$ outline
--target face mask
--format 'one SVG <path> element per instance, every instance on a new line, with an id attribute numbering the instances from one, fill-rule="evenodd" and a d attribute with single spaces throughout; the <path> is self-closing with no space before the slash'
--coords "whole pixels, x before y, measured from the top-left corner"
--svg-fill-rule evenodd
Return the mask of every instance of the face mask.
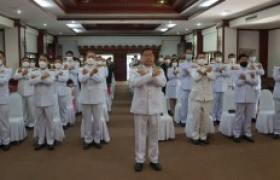
<path id="1" fill-rule="evenodd" d="M 82 63 L 83 59 L 84 58 L 79 58 Z"/>
<path id="2" fill-rule="evenodd" d="M 55 66 L 56 69 L 61 69 L 62 65 L 60 63 L 56 63 Z"/>
<path id="3" fill-rule="evenodd" d="M 217 57 L 216 60 L 218 63 L 222 62 L 222 58 L 221 57 Z"/>
<path id="4" fill-rule="evenodd" d="M 170 59 L 166 59 L 165 61 L 168 65 L 171 61 Z"/>
<path id="5" fill-rule="evenodd" d="M 253 62 L 257 61 L 256 60 L 256 57 L 250 57 L 250 61 Z"/>
<path id="6" fill-rule="evenodd" d="M 203 59 L 198 59 L 197 63 L 198 61 L 198 65 L 202 65 L 201 66 L 205 65 L 205 60 Z"/>
<path id="7" fill-rule="evenodd" d="M 35 63 L 31 62 L 30 65 L 30 67 L 35 67 Z"/>
<path id="8" fill-rule="evenodd" d="M 88 58 L 87 61 L 88 66 L 89 65 L 93 65 L 94 63 L 94 59 L 92 58 Z"/>
<path id="9" fill-rule="evenodd" d="M 73 57 L 66 57 L 67 62 L 68 61 L 72 61 L 73 59 Z"/>
<path id="10" fill-rule="evenodd" d="M 22 65 L 24 68 L 28 68 L 30 64 L 28 63 L 30 62 L 23 62 Z"/>
<path id="11" fill-rule="evenodd" d="M 236 59 L 234 58 L 229 58 L 230 63 L 233 63 L 231 64 L 235 63 Z"/>
<path id="12" fill-rule="evenodd" d="M 186 54 L 186 58 L 187 60 L 191 60 L 193 56 L 191 55 L 193 54 Z"/>
<path id="13" fill-rule="evenodd" d="M 163 62 L 165 60 L 163 58 L 159 58 L 159 62 Z"/>
<path id="14" fill-rule="evenodd" d="M 1 59 L 0 61 L 0 66 L 4 65 L 3 64 L 3 61 Z"/>
<path id="15" fill-rule="evenodd" d="M 177 66 L 177 63 L 172 63 L 172 66 L 175 67 Z"/>
<path id="16" fill-rule="evenodd" d="M 47 67 L 47 63 L 43 61 L 41 61 L 40 60 L 39 65 L 41 69 L 45 69 Z"/>
<path id="17" fill-rule="evenodd" d="M 239 64 L 241 65 L 240 66 L 244 68 L 246 68 L 248 64 L 248 62 L 243 62 Z"/>

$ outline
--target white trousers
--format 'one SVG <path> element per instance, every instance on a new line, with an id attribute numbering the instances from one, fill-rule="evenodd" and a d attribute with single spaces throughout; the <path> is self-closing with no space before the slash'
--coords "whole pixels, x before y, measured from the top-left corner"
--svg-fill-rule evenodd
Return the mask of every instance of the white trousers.
<path id="1" fill-rule="evenodd" d="M 223 104 L 224 93 L 222 92 L 216 92 L 214 95 L 214 99 L 212 103 L 212 115 L 213 121 L 220 121 L 221 119 L 222 114 Z"/>
<path id="2" fill-rule="evenodd" d="M 8 145 L 10 142 L 9 124 L 9 105 L 7 104 L 0 104 L 0 146 L 1 144 L 4 145 Z"/>
<path id="3" fill-rule="evenodd" d="M 186 123 L 187 120 L 188 110 L 189 96 L 191 91 L 189 90 L 185 90 L 181 89 L 180 93 L 181 101 L 181 120 L 179 120 L 183 123 Z"/>
<path id="4" fill-rule="evenodd" d="M 46 140 L 48 145 L 53 145 L 54 141 L 54 124 L 53 122 L 54 106 L 40 107 L 36 106 L 35 109 L 35 118 L 36 116 L 35 128 L 34 133 L 37 132 L 38 140 L 37 144 L 41 145 L 45 143 L 45 138 Z"/>
<path id="5" fill-rule="evenodd" d="M 211 107 L 211 101 L 201 102 L 203 101 L 192 101 L 193 105 L 193 122 L 194 120 L 193 127 L 193 131 L 192 138 L 195 140 L 206 140 L 207 138 L 207 134 L 209 130 L 209 119 Z"/>
<path id="6" fill-rule="evenodd" d="M 256 119 L 257 117 L 257 116 L 259 105 L 260 100 L 261 90 L 256 90 L 257 98 L 255 106 L 254 110 L 253 108 L 252 118 Z"/>
<path id="7" fill-rule="evenodd" d="M 58 101 L 59 109 L 60 119 L 62 123 L 63 126 L 65 126 L 70 122 L 69 115 L 69 109 L 68 107 L 71 102 L 70 101 L 68 96 L 66 95 L 64 96 L 58 96 Z"/>
<path id="8" fill-rule="evenodd" d="M 23 109 L 23 114 L 25 126 L 30 127 L 34 127 L 35 123 L 35 107 L 33 95 L 25 97 L 22 97 Z"/>
<path id="9" fill-rule="evenodd" d="M 84 141 L 89 144 L 93 142 L 93 141 L 98 144 L 100 143 L 101 135 L 100 126 L 102 111 L 102 104 L 83 104 L 82 107 L 84 131 Z"/>
<path id="10" fill-rule="evenodd" d="M 140 163 L 144 163 L 145 159 L 147 139 L 148 137 L 148 148 L 149 158 L 152 163 L 158 163 L 158 157 L 159 153 L 158 148 L 158 125 L 159 115 L 139 115 L 135 114 L 134 116 L 135 134 L 135 149 L 136 159 L 135 157 L 136 162 Z"/>
<path id="11" fill-rule="evenodd" d="M 245 135 L 247 137 L 252 137 L 251 128 L 251 120 L 253 111 L 255 107 L 255 103 L 236 103 L 236 110 L 235 117 L 233 121 L 233 134 L 235 138 L 239 138 L 242 134 L 243 131 Z"/>
<path id="12" fill-rule="evenodd" d="M 274 106 L 275 110 L 274 123 L 274 134 L 276 134 L 280 135 L 280 99 L 274 99 L 274 103 L 275 107 Z"/>

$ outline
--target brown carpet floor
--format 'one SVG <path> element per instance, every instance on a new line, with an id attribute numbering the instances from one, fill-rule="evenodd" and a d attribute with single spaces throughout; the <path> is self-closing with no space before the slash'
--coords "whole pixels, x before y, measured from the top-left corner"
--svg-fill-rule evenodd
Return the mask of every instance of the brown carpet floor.
<path id="1" fill-rule="evenodd" d="M 183 128 L 176 126 L 176 140 L 172 141 L 160 142 L 160 161 L 163 166 L 163 172 L 154 172 L 148 165 L 148 159 L 143 172 L 139 173 L 135 173 L 133 169 L 134 161 L 134 138 L 133 117 L 129 112 L 131 97 L 127 91 L 126 83 L 118 83 L 116 90 L 116 95 L 110 116 L 111 120 L 108 125 L 110 131 L 111 143 L 104 145 L 102 151 L 92 148 L 87 151 L 82 150 L 80 135 L 80 123 L 81 117 L 79 117 L 76 125 L 65 131 L 66 137 L 63 143 L 59 144 L 54 152 L 50 152 L 45 149 L 36 153 L 33 149 L 32 131 L 28 131 L 28 139 L 18 145 L 12 146 L 9 152 L 0 151 L 0 180 L 91 180 L 95 179 L 106 180 L 117 179 L 124 180 L 139 179 L 163 180 L 167 179 L 180 180 L 243 180 L 280 180 L 280 140 L 274 141 L 271 137 L 254 133 L 257 142 L 253 144 L 243 141 L 238 145 L 220 134 L 216 134 L 211 137 L 211 145 L 207 146 L 194 146 L 186 138 L 183 132 Z"/>

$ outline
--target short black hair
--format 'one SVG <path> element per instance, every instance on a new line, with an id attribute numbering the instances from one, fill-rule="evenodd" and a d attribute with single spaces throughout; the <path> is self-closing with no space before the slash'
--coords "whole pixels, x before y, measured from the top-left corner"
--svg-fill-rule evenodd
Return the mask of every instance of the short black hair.
<path id="1" fill-rule="evenodd" d="M 74 55 L 73 51 L 67 51 L 65 54 L 65 55 L 70 54 L 73 56 Z"/>
<path id="2" fill-rule="evenodd" d="M 40 54 L 39 58 L 40 57 L 42 57 L 40 56 L 47 58 L 48 60 L 48 56 L 45 54 Z"/>
<path id="3" fill-rule="evenodd" d="M 143 55 L 145 51 L 152 51 L 153 55 L 154 53 L 152 49 L 153 48 L 146 47 L 148 48 L 144 48 L 141 52 L 140 55 L 141 53 L 141 57 Z"/>
<path id="4" fill-rule="evenodd" d="M 217 51 L 214 53 L 214 57 L 217 57 L 217 55 L 222 55 L 222 52 L 221 51 Z"/>
<path id="5" fill-rule="evenodd" d="M 234 53 L 230 53 L 228 56 L 228 57 L 235 56 L 235 54 Z"/>
<path id="6" fill-rule="evenodd" d="M 249 58 L 249 56 L 245 54 L 241 54 L 238 56 L 238 60 L 242 59 L 244 57 Z"/>

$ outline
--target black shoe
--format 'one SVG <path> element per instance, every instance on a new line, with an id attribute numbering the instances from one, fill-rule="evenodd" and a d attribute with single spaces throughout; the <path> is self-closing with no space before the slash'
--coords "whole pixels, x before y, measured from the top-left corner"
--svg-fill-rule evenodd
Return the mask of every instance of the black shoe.
<path id="1" fill-rule="evenodd" d="M 102 149 L 102 147 L 101 143 L 94 143 L 94 146 L 98 149 Z"/>
<path id="2" fill-rule="evenodd" d="M 54 145 L 48 145 L 47 147 L 49 151 L 53 151 L 54 149 Z"/>
<path id="3" fill-rule="evenodd" d="M 41 150 L 42 148 L 43 150 L 44 145 L 35 144 L 34 150 L 37 151 Z"/>
<path id="4" fill-rule="evenodd" d="M 254 143 L 256 141 L 251 137 L 244 136 L 244 139 L 248 141 L 249 142 Z"/>
<path id="5" fill-rule="evenodd" d="M 88 150 L 90 148 L 91 144 L 84 142 L 83 145 L 83 150 Z"/>
<path id="6" fill-rule="evenodd" d="M 9 151 L 10 149 L 10 145 L 3 145 L 3 151 Z"/>
<path id="7" fill-rule="evenodd" d="M 240 143 L 240 138 L 233 138 L 233 141 L 237 143 Z"/>
<path id="8" fill-rule="evenodd" d="M 254 123 L 256 123 L 256 118 L 252 118 L 251 121 Z"/>
<path id="9" fill-rule="evenodd" d="M 64 127 L 63 125 L 63 130 L 65 130 L 69 127 L 66 125 Z"/>
<path id="10" fill-rule="evenodd" d="M 278 134 L 273 134 L 273 139 L 279 139 L 280 137 L 280 135 Z"/>
<path id="11" fill-rule="evenodd" d="M 207 139 L 205 140 L 199 140 L 200 142 L 206 145 L 210 144 L 209 140 Z"/>
<path id="12" fill-rule="evenodd" d="M 136 162 L 134 166 L 134 170 L 137 172 L 141 172 L 143 170 L 144 164 L 142 163 L 138 163 Z"/>
<path id="13" fill-rule="evenodd" d="M 150 162 L 150 166 L 156 171 L 161 171 L 162 169 L 161 165 L 158 163 L 154 163 Z"/>
<path id="14" fill-rule="evenodd" d="M 181 123 L 179 124 L 183 127 L 187 126 L 186 125 L 186 123 L 179 122 Z"/>
<path id="15" fill-rule="evenodd" d="M 201 141 L 192 139 L 192 143 L 195 145 L 199 145 L 201 143 L 199 142 Z"/>

